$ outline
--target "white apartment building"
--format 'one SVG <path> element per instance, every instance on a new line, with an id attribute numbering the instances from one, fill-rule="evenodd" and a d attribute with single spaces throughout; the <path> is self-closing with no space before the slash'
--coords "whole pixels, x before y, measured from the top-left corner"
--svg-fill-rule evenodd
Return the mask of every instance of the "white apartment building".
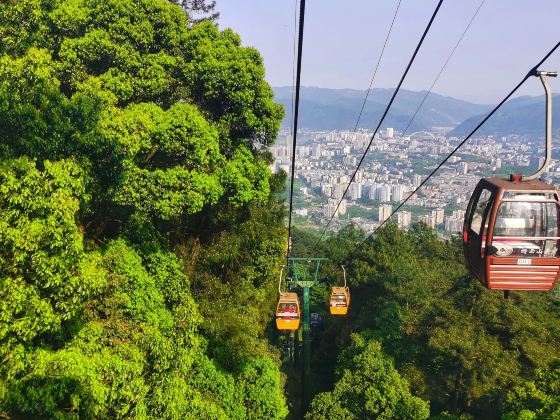
<path id="1" fill-rule="evenodd" d="M 410 211 L 404 211 L 397 213 L 397 223 L 400 229 L 405 229 L 411 226 L 412 216 Z"/>
<path id="2" fill-rule="evenodd" d="M 435 222 L 435 218 L 431 215 L 422 215 L 418 217 L 418 221 L 423 223 L 427 225 L 429 227 L 433 229 L 434 229 L 436 225 Z"/>
<path id="3" fill-rule="evenodd" d="M 382 222 L 389 218 L 392 212 L 392 205 L 387 204 L 383 204 L 379 207 L 379 211 L 378 220 L 380 222 Z"/>
<path id="4" fill-rule="evenodd" d="M 432 211 L 432 216 L 434 219 L 436 225 L 439 225 L 444 223 L 444 209 L 440 208 L 437 209 L 433 210 Z"/>

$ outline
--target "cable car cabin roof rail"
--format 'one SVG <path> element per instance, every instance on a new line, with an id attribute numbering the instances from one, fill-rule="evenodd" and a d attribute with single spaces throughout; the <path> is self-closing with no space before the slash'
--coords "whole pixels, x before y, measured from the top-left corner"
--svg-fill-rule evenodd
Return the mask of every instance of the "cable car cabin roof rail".
<path id="1" fill-rule="evenodd" d="M 543 203 L 560 204 L 560 200 L 535 197 L 531 199 L 521 198 L 514 199 L 510 198 L 503 198 L 502 197 L 501 202 L 510 202 L 510 203 L 514 202 L 539 203 Z"/>
<path id="2" fill-rule="evenodd" d="M 538 180 L 532 180 L 516 182 L 501 178 L 482 178 L 480 182 L 486 184 L 486 183 L 505 190 L 518 192 L 535 193 L 556 193 L 556 190 L 553 185 L 547 184 L 542 182 Z"/>
<path id="3" fill-rule="evenodd" d="M 525 236 L 503 236 L 498 234 L 494 234 L 493 236 L 493 240 L 499 239 L 504 240 L 517 240 L 521 241 L 528 240 L 560 240 L 560 236 L 533 236 L 529 235 Z"/>

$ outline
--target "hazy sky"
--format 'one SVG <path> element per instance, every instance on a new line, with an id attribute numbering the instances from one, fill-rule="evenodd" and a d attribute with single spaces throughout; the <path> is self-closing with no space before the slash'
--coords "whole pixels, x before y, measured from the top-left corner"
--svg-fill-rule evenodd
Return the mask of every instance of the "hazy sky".
<path id="1" fill-rule="evenodd" d="M 560 0 L 486 0 L 479 13 L 434 90 L 438 93 L 481 103 L 494 103 L 503 97 L 537 61 L 560 40 Z M 335 88 L 367 89 L 398 0 L 307 0 L 302 71 L 302 85 Z M 274 86 L 292 85 L 294 18 L 295 0 L 217 0 L 217 8 L 221 15 L 218 22 L 221 28 L 229 27 L 239 33 L 245 45 L 256 47 L 264 58 L 268 82 Z M 444 0 L 443 5 L 403 86 L 412 90 L 424 90 L 428 88 L 479 4 L 481 0 Z M 394 87 L 400 78 L 418 40 L 437 4 L 437 0 L 403 0 L 373 87 Z M 543 91 L 538 78 L 529 80 L 521 94 L 541 95 Z M 546 70 L 560 70 L 560 50 L 541 67 Z M 560 79 L 551 79 L 552 91 L 560 92 Z"/>

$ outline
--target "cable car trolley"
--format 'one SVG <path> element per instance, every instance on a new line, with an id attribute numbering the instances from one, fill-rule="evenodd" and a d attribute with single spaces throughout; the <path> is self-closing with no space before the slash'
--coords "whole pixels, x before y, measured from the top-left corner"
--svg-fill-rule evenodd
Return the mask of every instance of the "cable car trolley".
<path id="1" fill-rule="evenodd" d="M 551 159 L 551 150 L 552 136 L 550 90 L 546 81 L 546 76 L 556 77 L 556 73 L 544 72 L 537 72 L 547 93 L 546 120 L 546 159 L 539 171 L 531 176 L 523 177 L 517 174 L 511 175 L 510 179 L 490 178 L 481 179 L 474 191 L 466 211 L 463 229 L 463 248 L 468 267 L 472 275 L 481 281 L 487 288 L 507 291 L 512 290 L 532 290 L 549 291 L 553 289 L 558 280 L 560 269 L 560 205 L 559 194 L 554 187 L 537 179 L 547 169 Z"/>
<path id="2" fill-rule="evenodd" d="M 341 266 L 343 271 L 344 277 L 344 287 L 337 286 L 331 287 L 329 303 L 330 311 L 330 315 L 346 315 L 348 311 L 350 303 L 350 294 L 349 289 L 347 285 L 346 278 L 345 267 Z"/>
<path id="3" fill-rule="evenodd" d="M 279 331 L 295 331 L 299 329 L 301 316 L 299 298 L 297 293 L 289 292 L 282 292 L 281 287 L 282 275 L 284 267 L 282 267 L 280 275 L 279 288 L 279 298 L 276 311 L 276 326 Z"/>

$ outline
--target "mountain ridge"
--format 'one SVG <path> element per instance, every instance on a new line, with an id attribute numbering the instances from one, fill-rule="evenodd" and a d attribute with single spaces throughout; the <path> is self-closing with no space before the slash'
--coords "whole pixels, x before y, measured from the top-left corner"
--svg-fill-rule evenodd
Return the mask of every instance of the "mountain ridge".
<path id="1" fill-rule="evenodd" d="M 545 130 L 545 95 L 533 96 L 524 95 L 519 97 L 514 98 L 504 104 L 477 132 L 478 135 L 505 135 L 512 134 L 544 136 Z M 482 114 L 471 117 L 464 121 L 448 134 L 452 136 L 464 136 L 471 132 L 478 123 L 484 118 L 486 114 Z M 559 132 L 558 121 L 560 121 L 560 94 L 553 94 L 552 101 L 552 108 L 553 132 Z"/>
<path id="2" fill-rule="evenodd" d="M 306 86 L 300 90 L 299 127 L 315 130 L 353 130 L 363 102 L 366 91 L 347 88 L 335 89 Z M 409 128 L 407 132 L 430 130 L 434 127 L 449 127 L 453 129 L 447 134 L 454 136 L 462 136 L 468 134 L 484 117 L 493 105 L 479 104 L 431 92 Z M 477 133 L 481 135 L 504 135 L 508 134 L 535 135 L 544 133 L 544 95 L 536 96 L 525 95 L 510 99 Z M 427 91 L 414 91 L 401 89 L 381 128 L 392 127 L 399 131 L 404 130 Z M 393 88 L 377 88 L 371 90 L 358 128 L 374 129 L 394 90 Z M 286 113 L 282 126 L 288 128 L 291 114 L 292 88 L 289 86 L 273 87 L 275 101 L 284 105 Z M 553 121 L 560 121 L 560 94 L 553 94 Z"/>
<path id="3" fill-rule="evenodd" d="M 366 92 L 349 88 L 339 89 L 332 89 L 306 86 L 301 88 L 300 95 L 300 127 L 322 130 L 342 129 L 353 129 Z M 491 105 L 476 104 L 431 92 L 428 96 L 422 108 L 410 126 L 410 130 L 428 130 L 434 127 L 455 127 L 466 119 L 489 110 Z M 382 128 L 391 127 L 401 131 L 405 128 L 416 109 L 425 96 L 426 91 L 417 92 L 401 89 L 384 123 Z M 389 88 L 377 88 L 370 91 L 359 126 L 359 128 L 374 128 L 395 89 Z M 273 87 L 276 101 L 283 104 L 286 110 L 286 116 L 283 122 L 283 126 L 287 127 L 291 112 L 292 88 L 288 86 L 282 87 Z"/>

